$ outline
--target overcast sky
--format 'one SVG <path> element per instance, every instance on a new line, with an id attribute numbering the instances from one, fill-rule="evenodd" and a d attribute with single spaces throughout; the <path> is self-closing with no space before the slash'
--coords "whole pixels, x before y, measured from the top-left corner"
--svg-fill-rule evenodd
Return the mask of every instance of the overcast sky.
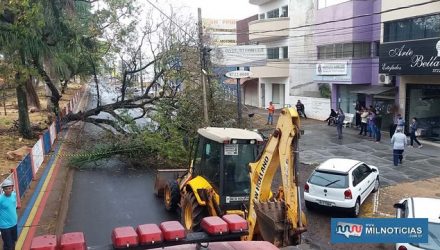
<path id="1" fill-rule="evenodd" d="M 231 19 L 243 19 L 253 15 L 257 14 L 258 6 L 249 4 L 249 0 L 170 0 L 171 3 L 176 6 L 183 7 L 195 17 L 197 17 L 197 8 L 202 8 L 202 18 Z"/>

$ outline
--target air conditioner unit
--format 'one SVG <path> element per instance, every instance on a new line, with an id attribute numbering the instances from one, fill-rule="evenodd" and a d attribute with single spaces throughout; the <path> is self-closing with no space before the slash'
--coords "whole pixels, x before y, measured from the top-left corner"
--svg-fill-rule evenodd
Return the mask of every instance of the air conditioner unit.
<path id="1" fill-rule="evenodd" d="M 387 74 L 379 74 L 378 81 L 380 84 L 389 85 L 394 84 L 394 76 L 391 76 Z"/>

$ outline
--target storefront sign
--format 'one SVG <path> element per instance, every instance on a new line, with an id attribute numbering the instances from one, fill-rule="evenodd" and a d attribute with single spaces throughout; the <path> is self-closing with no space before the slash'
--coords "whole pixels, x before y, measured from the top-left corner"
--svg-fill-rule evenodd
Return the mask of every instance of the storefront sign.
<path id="1" fill-rule="evenodd" d="M 389 74 L 412 75 L 440 75 L 440 41 L 439 37 L 434 39 L 427 39 L 423 40 L 394 43 L 389 43 L 381 44 L 380 47 L 379 72 Z"/>
<path id="2" fill-rule="evenodd" d="M 347 62 L 327 62 L 323 63 L 318 63 L 316 66 L 316 75 L 347 75 Z"/>
<path id="3" fill-rule="evenodd" d="M 242 45 L 244 46 L 239 46 L 221 47 L 211 50 L 211 59 L 213 63 L 218 66 L 236 67 L 253 66 L 265 66 L 267 59 L 267 53 L 265 45 Z"/>

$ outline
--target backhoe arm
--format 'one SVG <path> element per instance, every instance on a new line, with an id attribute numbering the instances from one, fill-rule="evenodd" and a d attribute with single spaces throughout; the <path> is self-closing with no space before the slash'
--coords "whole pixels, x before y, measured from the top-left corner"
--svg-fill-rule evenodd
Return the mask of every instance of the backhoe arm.
<path id="1" fill-rule="evenodd" d="M 281 111 L 275 130 L 269 139 L 260 158 L 257 162 L 249 164 L 251 185 L 250 202 L 248 219 L 249 227 L 249 232 L 248 241 L 259 237 L 278 246 L 294 245 L 299 243 L 301 233 L 305 231 L 303 224 L 305 218 L 301 210 L 296 171 L 298 158 L 297 156 L 300 121 L 297 111 L 292 108 L 284 108 Z M 273 179 L 278 167 L 281 167 L 282 185 L 279 190 L 280 192 L 275 201 L 269 201 Z"/>

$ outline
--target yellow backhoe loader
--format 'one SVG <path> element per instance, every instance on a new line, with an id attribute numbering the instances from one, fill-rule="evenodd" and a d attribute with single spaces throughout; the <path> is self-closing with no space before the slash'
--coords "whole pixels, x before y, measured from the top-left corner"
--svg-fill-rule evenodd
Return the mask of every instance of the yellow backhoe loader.
<path id="1" fill-rule="evenodd" d="M 165 208 L 170 211 L 178 209 L 180 213 L 181 222 L 187 230 L 198 231 L 203 217 L 210 216 L 221 216 L 225 214 L 239 214 L 247 220 L 249 225 L 249 235 L 242 240 L 263 240 L 271 242 L 277 246 L 297 245 L 300 241 L 301 233 L 305 231 L 306 220 L 301 208 L 297 176 L 298 156 L 298 142 L 300 131 L 300 122 L 298 114 L 294 108 L 283 108 L 275 129 L 264 146 L 262 137 L 256 132 L 242 129 L 206 127 L 198 130 L 198 141 L 189 169 L 167 170 L 158 170 L 155 183 L 155 191 L 157 195 L 164 197 Z M 276 195 L 272 195 L 271 188 L 274 176 L 280 166 L 282 182 Z"/>

